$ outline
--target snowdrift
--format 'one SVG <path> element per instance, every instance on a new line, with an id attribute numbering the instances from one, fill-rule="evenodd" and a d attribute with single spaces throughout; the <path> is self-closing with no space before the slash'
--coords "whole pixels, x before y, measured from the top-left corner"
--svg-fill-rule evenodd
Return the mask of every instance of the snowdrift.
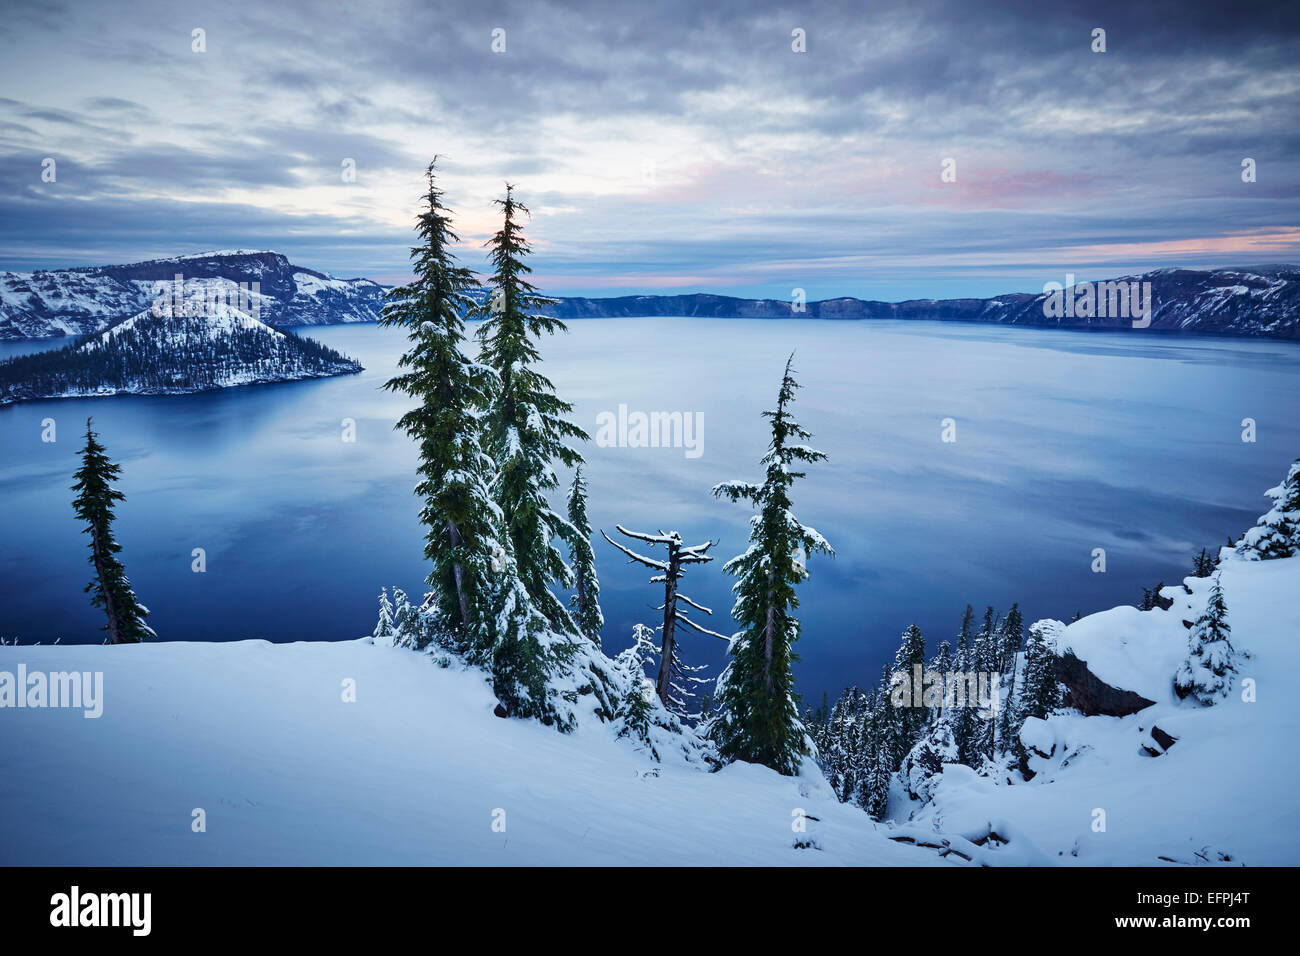
<path id="1" fill-rule="evenodd" d="M 1062 714 L 1028 724 L 1021 739 L 1029 749 L 1032 780 L 984 778 L 964 767 L 947 767 L 935 785 L 933 801 L 918 808 L 903 794 L 890 804 L 894 819 L 911 818 L 902 829 L 906 834 L 994 834 L 1025 863 L 1044 861 L 1097 865 L 1293 865 L 1300 864 L 1300 821 L 1296 820 L 1300 773 L 1293 754 L 1300 731 L 1300 703 L 1292 692 L 1300 678 L 1300 557 L 1250 562 L 1225 548 L 1219 573 L 1227 604 L 1239 674 L 1227 699 L 1210 708 L 1176 696 L 1171 678 L 1188 650 L 1188 626 L 1205 606 L 1211 578 L 1191 578 L 1160 592 L 1173 606 L 1144 612 L 1124 606 L 1085 617 L 1064 629 L 1058 650 L 1072 650 L 1100 680 L 1155 701 L 1152 705 L 1126 717 Z"/>
<path id="2" fill-rule="evenodd" d="M 891 841 L 859 809 L 837 803 L 813 766 L 807 777 L 785 778 L 766 768 L 741 764 L 711 774 L 683 764 L 656 763 L 594 721 L 565 736 L 531 721 L 496 718 L 491 691 L 478 673 L 438 667 L 427 655 L 360 642 L 285 644 L 247 641 L 222 644 L 162 643 L 153 645 L 0 647 L 0 671 L 103 671 L 103 716 L 89 719 L 78 709 L 0 709 L 0 863 L 26 865 L 587 864 L 591 865 L 928 864 L 938 858 Z M 205 810 L 206 832 L 193 832 L 195 809 Z M 355 703 L 343 701 L 348 687 L 355 687 Z"/>

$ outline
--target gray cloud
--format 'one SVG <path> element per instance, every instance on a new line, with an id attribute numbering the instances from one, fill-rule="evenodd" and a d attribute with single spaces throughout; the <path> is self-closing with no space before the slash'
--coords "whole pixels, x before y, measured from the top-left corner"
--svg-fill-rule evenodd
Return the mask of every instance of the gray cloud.
<path id="1" fill-rule="evenodd" d="M 131 259 L 182 251 L 168 244 L 274 246 L 333 272 L 397 277 L 405 271 L 420 170 L 435 150 L 467 239 L 466 264 L 479 265 L 482 223 L 502 179 L 516 179 L 534 210 L 535 269 L 550 290 L 571 295 L 709 287 L 738 294 L 788 295 L 792 283 L 823 293 L 887 297 L 989 293 L 1036 286 L 1071 262 L 1077 271 L 1300 258 L 1300 129 L 1300 7 L 1268 2 L 1241 14 L 1210 3 L 889 2 L 870 5 L 822 0 L 788 6 L 751 2 L 425 3 L 378 0 L 343 15 L 323 4 L 80 4 L 7 18 L 0 32 L 6 88 L 23 94 L 0 100 L 0 268 Z M 342 159 L 355 159 L 362 189 L 339 192 Z M 58 157 L 59 183 L 40 183 L 40 160 Z M 939 183 L 939 162 L 956 158 L 958 183 Z M 1258 183 L 1241 183 L 1242 158 L 1258 162 Z M 1107 53 L 1088 50 L 1094 27 L 1107 30 Z M 807 54 L 790 52 L 793 28 L 807 30 Z M 206 30 L 207 53 L 190 52 L 190 30 Z M 489 49 L 497 27 L 506 30 L 506 54 Z M 660 169 L 651 187 L 641 181 L 645 160 Z"/>

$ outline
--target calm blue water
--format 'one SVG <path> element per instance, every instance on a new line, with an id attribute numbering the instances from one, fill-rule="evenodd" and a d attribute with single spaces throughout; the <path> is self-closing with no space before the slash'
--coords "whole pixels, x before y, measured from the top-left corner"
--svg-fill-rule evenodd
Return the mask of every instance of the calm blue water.
<path id="1" fill-rule="evenodd" d="M 1143 586 L 1180 580 L 1201 545 L 1216 545 L 1252 524 L 1300 446 L 1300 347 L 1285 343 L 997 328 L 937 323 L 635 319 L 574 322 L 568 335 L 546 344 L 546 369 L 593 437 L 600 411 L 700 411 L 704 415 L 703 454 L 691 460 L 680 448 L 587 447 L 593 526 L 677 529 L 694 541 L 716 538 L 721 559 L 744 548 L 747 510 L 710 498 L 709 487 L 726 478 L 758 479 L 767 434 L 759 412 L 772 404 L 785 358 L 793 348 L 803 385 L 796 412 L 831 458 L 796 488 L 796 512 L 828 537 L 839 555 L 814 561 L 803 591 L 800 687 L 810 701 L 849 682 L 871 682 L 912 621 L 934 642 L 954 635 L 964 605 L 1021 603 L 1028 621 L 1136 601 Z M 100 618 L 80 590 L 89 577 L 86 542 L 71 511 L 69 487 L 87 414 L 124 470 L 117 528 L 128 570 L 162 640 L 338 640 L 369 633 L 381 583 L 421 593 L 422 537 L 413 496 L 415 450 L 391 425 L 409 401 L 380 390 L 403 346 L 400 333 L 371 326 L 333 326 L 302 331 L 364 363 L 363 375 L 192 396 L 39 402 L 0 409 L 0 634 L 27 643 L 100 641 Z M 635 621 L 655 622 L 659 591 L 597 537 L 608 651 L 622 648 Z M 688 574 L 683 591 L 715 610 L 713 629 L 728 631 L 729 586 L 718 561 Z M 687 660 L 717 665 L 721 642 L 687 636 Z M 57 420 L 57 443 L 41 443 L 41 419 Z M 1090 572 L 1091 550 L 1106 548 L 1107 573 Z M 1245 416 L 1258 421 L 1258 442 L 1240 441 Z M 957 442 L 940 442 L 940 421 L 957 421 Z M 190 571 L 195 547 L 206 549 L 207 573 Z M 340 440 L 345 417 L 356 420 L 356 443 Z M 31 349 L 26 345 L 0 347 L 0 356 Z"/>

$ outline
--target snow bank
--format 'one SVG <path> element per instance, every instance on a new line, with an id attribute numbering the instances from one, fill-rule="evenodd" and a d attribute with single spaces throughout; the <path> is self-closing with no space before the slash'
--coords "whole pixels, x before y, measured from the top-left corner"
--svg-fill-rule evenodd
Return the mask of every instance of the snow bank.
<path id="1" fill-rule="evenodd" d="M 1227 699 L 1211 708 L 1177 700 L 1171 676 L 1187 652 L 1188 628 L 1204 606 L 1211 579 L 1190 579 L 1161 593 L 1175 601 L 1171 609 L 1142 612 L 1125 606 L 1086 617 L 1064 629 L 1060 650 L 1072 649 L 1099 678 L 1119 688 L 1135 691 L 1157 703 L 1125 718 L 1063 714 L 1027 724 L 1022 740 L 1034 750 L 1027 762 L 1036 775 L 1030 782 L 982 778 L 966 768 L 945 768 L 930 803 L 915 811 L 908 831 L 961 835 L 988 829 L 991 821 L 1009 821 L 1019 834 L 1002 849 L 1023 846 L 999 859 L 1028 861 L 1035 853 L 1057 862 L 1093 865 L 1300 864 L 1300 819 L 1296 819 L 1300 772 L 1294 759 L 1295 740 L 1300 738 L 1300 705 L 1292 691 L 1300 680 L 1300 557 L 1254 562 L 1226 553 L 1220 571 L 1239 674 Z M 1243 700 L 1243 691 L 1254 685 L 1256 700 Z M 976 858 L 983 863 L 996 854 L 985 849 Z"/>
<path id="2" fill-rule="evenodd" d="M 0 669 L 103 671 L 103 717 L 85 720 L 80 710 L 0 709 L 0 864 L 116 865 L 255 864 L 739 864 L 935 864 L 937 855 L 890 841 L 858 808 L 837 803 L 814 766 L 806 777 L 782 777 L 765 767 L 737 764 L 712 774 L 680 765 L 654 763 L 595 723 L 566 736 L 533 722 L 494 717 L 495 700 L 479 674 L 437 667 L 427 655 L 360 642 L 275 644 L 246 641 L 222 644 L 172 643 L 126 646 L 0 646 Z M 206 833 L 192 833 L 192 811 L 206 811 Z M 355 681 L 355 703 L 344 702 L 345 681 Z M 492 828 L 504 810 L 504 833 Z M 803 812 L 805 832 L 794 831 Z"/>

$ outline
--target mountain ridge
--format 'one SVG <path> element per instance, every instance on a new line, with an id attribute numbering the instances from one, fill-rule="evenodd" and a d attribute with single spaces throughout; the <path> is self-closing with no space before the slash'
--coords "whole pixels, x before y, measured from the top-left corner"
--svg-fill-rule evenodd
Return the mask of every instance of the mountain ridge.
<path id="1" fill-rule="evenodd" d="M 1275 263 L 1202 270 L 1170 267 L 1072 286 L 1072 292 L 1109 283 L 1149 284 L 1150 324 L 1135 327 L 1131 315 L 1053 314 L 1048 292 L 1010 292 L 987 298 L 910 299 L 894 302 L 845 296 L 809 301 L 800 307 L 787 300 L 737 297 L 708 292 L 600 297 L 563 297 L 543 311 L 562 319 L 677 316 L 685 317 L 862 320 L 879 319 L 959 321 L 1055 328 L 1181 332 L 1300 340 L 1300 264 Z M 187 290 L 257 283 L 257 316 L 273 327 L 377 321 L 389 287 L 365 278 L 342 279 L 292 262 L 275 251 L 236 249 L 183 255 L 120 265 L 87 266 L 27 273 L 0 272 L 0 342 L 93 333 L 145 309 L 179 271 Z"/>

